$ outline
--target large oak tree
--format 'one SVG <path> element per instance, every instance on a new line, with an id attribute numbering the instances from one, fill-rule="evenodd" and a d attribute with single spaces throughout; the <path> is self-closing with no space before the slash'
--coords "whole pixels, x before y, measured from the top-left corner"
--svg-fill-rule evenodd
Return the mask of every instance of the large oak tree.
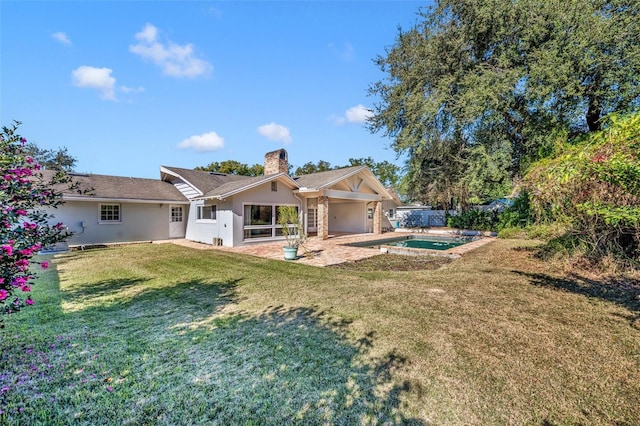
<path id="1" fill-rule="evenodd" d="M 463 201 L 470 197 L 485 198 L 507 191 L 512 179 L 520 177 L 529 164 L 543 155 L 551 132 L 562 130 L 574 134 L 601 130 L 604 116 L 614 111 L 632 111 L 638 109 L 640 97 L 640 4 L 637 0 L 440 0 L 433 7 L 420 10 L 417 25 L 405 31 L 400 29 L 396 41 L 376 63 L 387 76 L 370 86 L 370 93 L 379 99 L 369 124 L 372 132 L 382 132 L 393 139 L 392 147 L 399 153 L 408 154 L 408 168 L 413 198 L 446 204 L 453 198 Z"/>

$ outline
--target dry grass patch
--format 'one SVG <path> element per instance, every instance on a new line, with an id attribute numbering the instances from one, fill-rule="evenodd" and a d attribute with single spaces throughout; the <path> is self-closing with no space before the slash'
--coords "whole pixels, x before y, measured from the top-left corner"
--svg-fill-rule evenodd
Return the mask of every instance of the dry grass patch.
<path id="1" fill-rule="evenodd" d="M 293 263 L 166 245 L 133 246 L 66 255 L 53 260 L 60 276 L 50 270 L 36 287 L 38 306 L 9 320 L 2 341 L 0 387 L 10 387 L 0 397 L 1 422 L 12 424 L 42 423 L 265 424 L 558 424 L 632 425 L 640 419 L 640 302 L 634 283 L 567 274 L 535 258 L 533 251 L 517 241 L 498 240 L 455 261 L 404 259 L 388 255 L 341 268 L 315 268 Z"/>

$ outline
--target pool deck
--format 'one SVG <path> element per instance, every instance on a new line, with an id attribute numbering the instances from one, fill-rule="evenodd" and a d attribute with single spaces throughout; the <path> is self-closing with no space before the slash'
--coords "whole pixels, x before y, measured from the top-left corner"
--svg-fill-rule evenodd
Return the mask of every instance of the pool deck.
<path id="1" fill-rule="evenodd" d="M 323 240 L 317 237 L 310 237 L 304 245 L 299 250 L 299 257 L 293 262 L 320 267 L 363 259 L 383 254 L 380 249 L 350 246 L 346 244 L 365 242 L 406 235 L 406 233 L 388 232 L 381 235 L 372 233 L 364 234 L 332 235 L 328 240 Z M 175 244 L 203 250 L 216 250 L 256 256 L 276 260 L 283 260 L 283 254 L 282 249 L 284 241 L 251 244 L 238 247 L 222 247 L 204 244 L 181 239 L 165 241 Z M 480 239 L 439 253 L 433 249 L 428 251 L 433 253 L 424 253 L 426 250 L 421 250 L 416 253 L 406 253 L 415 255 L 422 254 L 430 254 L 447 255 L 451 257 L 459 257 L 470 251 L 493 241 L 493 237 L 484 237 Z"/>

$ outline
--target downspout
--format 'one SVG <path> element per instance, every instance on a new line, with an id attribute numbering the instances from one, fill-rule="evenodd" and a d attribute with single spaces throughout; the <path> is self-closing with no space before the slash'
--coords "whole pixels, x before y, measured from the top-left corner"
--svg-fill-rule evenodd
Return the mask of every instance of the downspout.
<path id="1" fill-rule="evenodd" d="M 299 200 L 300 202 L 301 213 L 303 220 L 303 227 L 305 235 L 307 235 L 307 229 L 308 225 L 307 221 L 308 219 L 306 214 L 306 210 L 303 207 L 305 203 L 304 202 L 295 192 L 292 192 L 295 198 Z"/>

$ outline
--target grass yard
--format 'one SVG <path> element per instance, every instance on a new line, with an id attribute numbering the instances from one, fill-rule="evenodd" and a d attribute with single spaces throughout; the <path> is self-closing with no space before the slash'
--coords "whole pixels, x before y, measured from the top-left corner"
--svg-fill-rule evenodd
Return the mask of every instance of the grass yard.
<path id="1" fill-rule="evenodd" d="M 619 282 L 563 273 L 536 259 L 524 242 L 499 240 L 454 261 L 433 261 L 382 256 L 342 267 L 318 268 L 209 250 L 201 251 L 167 244 L 127 246 L 58 255 L 34 287 L 35 306 L 6 320 L 6 328 L 0 334 L 0 423 L 12 425 L 151 424 L 247 424 L 266 425 L 299 424 L 574 425 L 640 425 L 640 285 L 635 281 Z"/>

